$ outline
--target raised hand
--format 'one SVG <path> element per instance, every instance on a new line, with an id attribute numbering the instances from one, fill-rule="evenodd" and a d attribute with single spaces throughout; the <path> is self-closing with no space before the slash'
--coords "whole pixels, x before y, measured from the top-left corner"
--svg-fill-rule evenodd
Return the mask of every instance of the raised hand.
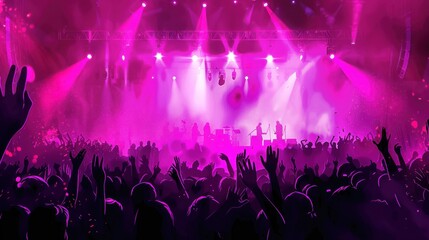
<path id="1" fill-rule="evenodd" d="M 86 149 L 82 149 L 74 158 L 71 151 L 70 153 L 69 151 L 69 156 L 71 160 L 74 171 L 75 170 L 79 169 L 80 166 L 83 161 L 86 154 Z"/>
<path id="2" fill-rule="evenodd" d="M 0 120 L 1 118 L 0 134 L 1 138 L 11 138 L 22 128 L 26 121 L 30 110 L 32 105 L 32 102 L 25 88 L 27 75 L 27 68 L 25 67 L 22 68 L 18 81 L 15 93 L 14 95 L 13 90 L 13 81 L 16 69 L 17 68 L 13 65 L 10 69 L 7 77 L 5 86 L 4 95 L 0 94 Z"/>
<path id="3" fill-rule="evenodd" d="M 283 162 L 284 161 L 281 161 L 279 167 L 280 172 L 284 172 L 286 168 Z"/>
<path id="4" fill-rule="evenodd" d="M 414 180 L 413 178 L 414 183 L 423 189 L 427 191 L 429 191 L 429 177 L 427 173 L 420 169 L 415 172 Z"/>
<path id="5" fill-rule="evenodd" d="M 167 172 L 170 177 L 176 182 L 179 180 L 179 175 L 177 170 L 175 166 L 171 166 L 168 171 L 169 172 Z"/>
<path id="6" fill-rule="evenodd" d="M 98 156 L 94 155 L 92 161 L 92 169 L 91 167 L 93 177 L 98 185 L 104 184 L 106 179 L 106 175 L 104 170 L 103 168 L 103 164 L 104 160 L 105 159 L 101 158 L 101 161 Z"/>
<path id="7" fill-rule="evenodd" d="M 156 175 L 160 173 L 161 172 L 161 168 L 159 166 L 159 162 L 156 164 L 155 165 L 153 170 L 153 174 Z"/>
<path id="8" fill-rule="evenodd" d="M 227 155 L 223 153 L 221 153 L 219 157 L 221 160 L 225 161 L 229 161 L 229 159 Z"/>
<path id="9" fill-rule="evenodd" d="M 231 207 L 239 207 L 243 205 L 249 201 L 246 199 L 244 199 L 245 191 L 241 191 L 236 188 L 232 188 L 234 189 L 229 189 L 227 195 L 226 199 L 225 204 Z"/>
<path id="10" fill-rule="evenodd" d="M 251 163 L 249 158 L 244 159 L 239 162 L 239 167 L 241 171 L 240 173 L 240 177 L 245 186 L 249 188 L 249 189 L 253 189 L 257 187 L 257 180 L 255 163 Z"/>
<path id="11" fill-rule="evenodd" d="M 400 153 L 401 155 L 401 146 L 399 144 L 395 144 L 394 149 L 395 153 L 399 155 Z"/>
<path id="12" fill-rule="evenodd" d="M 176 156 L 174 158 L 174 164 L 173 164 L 179 176 L 181 176 L 181 165 L 180 158 Z"/>
<path id="13" fill-rule="evenodd" d="M 271 146 L 268 146 L 266 152 L 266 161 L 263 160 L 265 159 L 261 156 L 260 155 L 261 162 L 262 164 L 269 174 L 275 174 L 277 169 L 279 154 L 279 150 L 278 148 L 276 152 L 273 151 Z"/>
<path id="14" fill-rule="evenodd" d="M 384 153 L 384 152 L 388 151 L 388 146 L 390 139 L 391 136 L 390 135 L 388 139 L 387 136 L 386 129 L 384 128 L 382 128 L 382 136 L 379 142 L 380 143 L 378 143 L 374 141 L 373 142 L 377 147 L 380 151 L 380 152 Z"/>

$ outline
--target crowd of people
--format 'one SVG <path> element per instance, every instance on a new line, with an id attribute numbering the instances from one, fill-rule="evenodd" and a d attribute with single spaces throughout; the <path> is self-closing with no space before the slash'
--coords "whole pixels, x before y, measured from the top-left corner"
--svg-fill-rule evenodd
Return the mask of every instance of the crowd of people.
<path id="1" fill-rule="evenodd" d="M 25 90 L 26 68 L 21 69 L 15 93 L 12 85 L 16 69 L 13 65 L 6 80 L 4 92 L 0 97 L 0 155 L 3 160 L 0 165 L 0 239 L 358 239 L 425 239 L 429 237 L 427 228 L 429 209 L 429 151 L 421 153 L 413 152 L 411 158 L 404 159 L 401 147 L 390 142 L 386 129 L 382 130 L 379 139 L 357 138 L 350 135 L 328 142 L 305 142 L 282 149 L 266 148 L 263 152 L 243 149 L 237 150 L 237 154 L 218 152 L 211 153 L 202 146 L 197 145 L 192 149 L 180 149 L 172 152 L 167 145 L 159 148 L 151 142 L 131 146 L 126 157 L 121 154 L 118 147 L 102 142 L 64 136 L 56 141 L 35 145 L 33 155 L 26 157 L 21 147 L 10 141 L 24 125 L 33 103 Z"/>

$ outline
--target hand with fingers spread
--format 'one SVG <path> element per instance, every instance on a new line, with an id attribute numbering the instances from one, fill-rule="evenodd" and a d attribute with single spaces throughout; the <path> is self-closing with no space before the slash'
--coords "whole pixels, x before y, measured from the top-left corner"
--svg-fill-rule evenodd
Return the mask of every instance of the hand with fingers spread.
<path id="1" fill-rule="evenodd" d="M 104 170 L 103 168 L 103 164 L 104 160 L 102 157 L 100 161 L 100 159 L 98 156 L 94 155 L 92 161 L 92 169 L 91 167 L 93 177 L 95 180 L 98 186 L 99 186 L 105 183 L 106 179 L 106 175 Z"/>
<path id="2" fill-rule="evenodd" d="M 225 203 L 227 205 L 230 207 L 239 207 L 247 203 L 249 201 L 246 199 L 244 199 L 245 191 L 243 190 L 241 191 L 236 188 L 231 188 L 233 189 L 229 189 L 227 195 Z"/>
<path id="3" fill-rule="evenodd" d="M 13 81 L 16 69 L 17 68 L 13 65 L 10 69 L 7 77 L 5 86 L 4 95 L 1 92 L 1 83 L 0 86 L 0 133 L 0 162 L 9 143 L 12 138 L 24 125 L 27 119 L 30 110 L 32 105 L 32 102 L 25 88 L 27 75 L 27 68 L 23 66 L 18 80 L 16 90 L 14 95 L 13 90 Z"/>
<path id="4" fill-rule="evenodd" d="M 240 159 L 239 166 L 241 172 L 240 177 L 245 186 L 251 189 L 257 188 L 257 180 L 255 163 L 251 163 L 249 158 L 245 158 L 247 159 L 241 160 Z"/>
<path id="5" fill-rule="evenodd" d="M 79 169 L 80 166 L 83 161 L 86 154 L 86 149 L 82 149 L 74 158 L 71 151 L 70 153 L 69 151 L 69 156 L 71 160 L 73 168 L 74 169 Z"/>
<path id="6" fill-rule="evenodd" d="M 413 178 L 414 183 L 423 189 L 427 191 L 429 191 L 429 177 L 428 173 L 421 169 L 419 171 L 418 169 L 415 173 L 414 180 Z"/>
<path id="7" fill-rule="evenodd" d="M 15 93 L 14 95 L 13 90 L 13 81 L 16 70 L 16 67 L 13 65 L 10 69 L 9 73 L 7 77 L 5 86 L 4 95 L 0 95 L 0 117 L 2 125 L 0 131 L 0 135 L 2 138 L 6 137 L 11 138 L 22 128 L 26 121 L 30 110 L 32 105 L 32 102 L 25 88 L 27 75 L 27 68 L 25 67 L 22 68 L 18 81 Z"/>
<path id="8" fill-rule="evenodd" d="M 385 166 L 385 170 L 389 172 L 390 175 L 395 174 L 398 172 L 398 168 L 395 163 L 390 153 L 388 147 L 389 147 L 390 135 L 388 139 L 387 136 L 386 129 L 384 128 L 382 128 L 382 136 L 379 142 L 380 143 L 378 143 L 374 141 L 372 142 L 376 145 L 380 152 L 383 156 L 386 164 L 382 166 Z"/>
<path id="9" fill-rule="evenodd" d="M 266 161 L 263 160 L 265 159 L 261 156 L 260 155 L 261 162 L 262 164 L 269 174 L 275 174 L 277 168 L 279 156 L 279 150 L 278 148 L 276 152 L 273 151 L 271 146 L 268 146 L 266 152 Z"/>

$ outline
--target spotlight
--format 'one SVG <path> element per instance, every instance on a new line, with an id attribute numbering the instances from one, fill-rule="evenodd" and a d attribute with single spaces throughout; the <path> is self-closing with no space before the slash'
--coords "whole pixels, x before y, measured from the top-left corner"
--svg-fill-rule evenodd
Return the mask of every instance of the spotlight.
<path id="1" fill-rule="evenodd" d="M 357 42 L 353 41 L 352 40 L 351 45 L 355 45 L 356 43 Z"/>
<path id="2" fill-rule="evenodd" d="M 227 56 L 228 57 L 228 61 L 234 61 L 235 59 L 235 54 L 234 53 L 230 51 Z"/>
<path id="3" fill-rule="evenodd" d="M 268 55 L 266 58 L 267 62 L 272 63 L 274 59 L 272 55 Z"/>
<path id="4" fill-rule="evenodd" d="M 122 55 L 121 57 L 122 61 L 125 61 L 125 55 Z"/>
<path id="5" fill-rule="evenodd" d="M 93 54 L 88 53 L 87 55 L 87 59 L 91 60 L 93 56 L 91 55 Z"/>
<path id="6" fill-rule="evenodd" d="M 234 69 L 232 73 L 232 80 L 235 80 L 237 76 L 236 70 Z"/>
<path id="7" fill-rule="evenodd" d="M 193 54 L 195 55 L 192 55 L 192 61 L 195 62 L 199 60 L 197 59 L 199 59 L 197 55 Z"/>
<path id="8" fill-rule="evenodd" d="M 175 1 L 172 2 L 174 6 L 175 5 L 178 3 Z"/>
<path id="9" fill-rule="evenodd" d="M 172 79 L 174 82 L 176 80 L 176 76 L 173 76 Z"/>
<path id="10" fill-rule="evenodd" d="M 144 8 L 148 5 L 144 2 L 142 4 L 143 9 Z"/>
<path id="11" fill-rule="evenodd" d="M 267 1 L 266 3 L 265 1 L 263 4 L 264 7 L 267 7 L 268 5 Z"/>
<path id="12" fill-rule="evenodd" d="M 329 56 L 329 57 L 332 61 L 335 57 L 335 54 L 331 53 Z"/>
<path id="13" fill-rule="evenodd" d="M 155 57 L 157 60 L 161 60 L 163 56 L 162 55 L 162 54 L 158 52 L 159 53 L 156 53 Z"/>
<path id="14" fill-rule="evenodd" d="M 237 4 L 237 1 L 235 0 L 232 2 L 235 4 Z"/>
<path id="15" fill-rule="evenodd" d="M 247 76 L 245 76 L 245 80 L 248 80 L 249 77 Z"/>
<path id="16" fill-rule="evenodd" d="M 205 4 L 204 2 L 202 5 L 203 8 L 206 8 L 207 6 L 206 2 Z"/>
<path id="17" fill-rule="evenodd" d="M 291 3 L 294 4 L 295 4 L 295 0 L 292 0 Z"/>
<path id="18" fill-rule="evenodd" d="M 300 61 L 303 61 L 304 57 L 302 53 L 299 57 Z"/>

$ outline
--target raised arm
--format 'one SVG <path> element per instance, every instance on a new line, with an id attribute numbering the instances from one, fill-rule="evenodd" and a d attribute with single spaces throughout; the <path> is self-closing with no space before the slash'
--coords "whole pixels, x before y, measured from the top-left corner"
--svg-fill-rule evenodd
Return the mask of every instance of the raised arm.
<path id="1" fill-rule="evenodd" d="M 374 140 L 373 142 L 377 147 L 384 158 L 386 163 L 386 169 L 384 169 L 390 173 L 388 174 L 394 174 L 398 172 L 398 168 L 393 160 L 393 159 L 390 153 L 389 152 L 388 147 L 390 139 L 390 138 L 391 137 L 387 138 L 386 129 L 384 128 L 382 128 L 382 135 L 381 139 L 379 143 L 376 143 Z"/>
<path id="2" fill-rule="evenodd" d="M 96 184 L 96 189 L 95 212 L 95 221 L 94 223 L 95 227 L 95 231 L 92 231 L 92 234 L 95 238 L 100 239 L 106 234 L 105 224 L 106 218 L 105 220 L 106 212 L 106 204 L 105 189 L 106 175 L 105 171 L 103 167 L 103 163 L 104 161 L 102 157 L 100 161 L 98 156 L 94 155 L 92 159 L 91 171 Z"/>
<path id="3" fill-rule="evenodd" d="M 130 164 L 131 162 L 132 174 L 132 184 L 131 184 L 132 186 L 136 185 L 139 181 L 139 176 L 137 170 L 136 164 L 136 160 L 134 156 L 130 156 L 129 159 Z"/>
<path id="4" fill-rule="evenodd" d="M 22 68 L 18 81 L 16 89 L 15 94 L 13 94 L 13 81 L 16 69 L 16 68 L 13 64 L 10 69 L 7 77 L 5 86 L 4 95 L 0 93 L 0 162 L 8 145 L 13 136 L 23 127 L 27 119 L 30 110 L 32 105 L 32 102 L 25 88 L 27 75 L 27 68 L 25 67 Z M 1 92 L 1 83 L 0 85 L 0 90 Z"/>
<path id="5" fill-rule="evenodd" d="M 225 161 L 227 166 L 228 171 L 231 178 L 234 178 L 235 172 L 234 174 L 234 170 L 227 155 L 223 153 L 221 153 L 219 157 L 220 159 Z"/>
<path id="6" fill-rule="evenodd" d="M 152 174 L 149 180 L 149 182 L 154 183 L 156 179 L 156 178 L 161 171 L 160 167 L 159 166 L 159 161 L 154 167 L 153 173 Z"/>
<path id="7" fill-rule="evenodd" d="M 66 197 L 64 203 L 66 207 L 71 208 L 75 207 L 76 201 L 78 197 L 78 187 L 79 169 L 83 161 L 86 154 L 86 150 L 82 149 L 74 158 L 71 152 L 69 154 L 70 159 L 72 163 L 72 171 L 69 182 L 67 188 Z"/>
<path id="8" fill-rule="evenodd" d="M 271 185 L 272 189 L 272 198 L 274 203 L 277 208 L 281 208 L 283 199 L 281 193 L 278 179 L 276 173 L 278 162 L 279 154 L 279 150 L 278 148 L 276 152 L 273 151 L 271 146 L 268 146 L 266 152 L 266 161 L 264 161 L 264 157 L 260 156 L 261 162 L 264 167 L 268 173 L 269 175 Z"/>
<path id="9" fill-rule="evenodd" d="M 246 160 L 240 161 L 239 165 L 240 169 L 240 178 L 244 185 L 252 191 L 262 208 L 266 215 L 270 225 L 271 230 L 277 235 L 281 235 L 282 230 L 285 224 L 285 221 L 283 217 L 280 212 L 275 206 L 263 193 L 257 185 L 257 180 L 255 163 L 251 164 L 249 158 L 244 159 Z"/>
<path id="10" fill-rule="evenodd" d="M 181 174 L 180 167 L 180 160 L 178 157 L 174 157 L 174 159 L 175 163 L 171 166 L 168 172 L 169 176 L 174 180 L 180 193 L 187 198 L 189 198 L 189 196 L 184 186 L 183 181 Z"/>
<path id="11" fill-rule="evenodd" d="M 396 144 L 394 147 L 394 150 L 398 157 L 402 171 L 407 172 L 408 170 L 408 168 L 402 155 L 401 150 L 401 146 L 398 145 L 400 144 Z"/>

